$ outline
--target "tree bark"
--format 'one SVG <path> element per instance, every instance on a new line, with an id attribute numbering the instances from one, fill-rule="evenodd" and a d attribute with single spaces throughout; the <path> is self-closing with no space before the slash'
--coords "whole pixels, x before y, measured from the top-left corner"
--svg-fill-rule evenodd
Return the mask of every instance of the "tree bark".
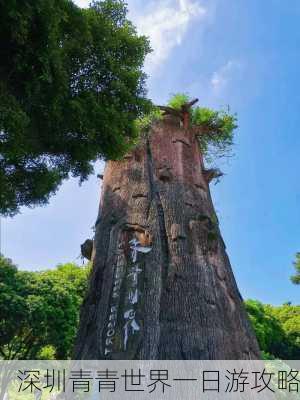
<path id="1" fill-rule="evenodd" d="M 137 148 L 120 161 L 108 161 L 105 169 L 99 215 L 96 225 L 93 256 L 93 266 L 88 293 L 81 310 L 81 320 L 74 355 L 76 359 L 256 359 L 261 357 L 256 339 L 249 324 L 219 229 L 209 189 L 209 183 L 205 178 L 204 167 L 197 139 L 193 130 L 183 128 L 178 117 L 166 116 L 163 121 L 156 123 Z M 135 247 L 146 250 L 135 253 Z"/>

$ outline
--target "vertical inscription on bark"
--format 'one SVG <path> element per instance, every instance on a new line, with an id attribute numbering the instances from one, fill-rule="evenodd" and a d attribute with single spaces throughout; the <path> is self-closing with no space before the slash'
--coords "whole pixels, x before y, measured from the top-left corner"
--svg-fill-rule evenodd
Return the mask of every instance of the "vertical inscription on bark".
<path id="1" fill-rule="evenodd" d="M 118 252 L 114 275 L 112 291 L 104 340 L 104 356 L 108 358 L 118 358 L 121 352 L 124 358 L 127 356 L 123 353 L 128 353 L 128 359 L 135 350 L 137 346 L 138 340 L 137 334 L 141 331 L 141 303 L 140 301 L 142 296 L 143 282 L 142 276 L 143 270 L 144 254 L 151 252 L 151 247 L 147 246 L 143 246 L 137 238 L 125 232 L 118 244 Z"/>
<path id="2" fill-rule="evenodd" d="M 121 287 L 126 271 L 126 259 L 124 250 L 122 242 L 119 242 L 118 246 L 117 257 L 114 274 L 114 278 L 111 299 L 109 308 L 110 312 L 106 329 L 104 349 L 104 355 L 107 356 L 113 352 L 114 346 L 114 339 L 116 335 L 117 328 L 118 312 L 120 304 L 120 295 Z"/>

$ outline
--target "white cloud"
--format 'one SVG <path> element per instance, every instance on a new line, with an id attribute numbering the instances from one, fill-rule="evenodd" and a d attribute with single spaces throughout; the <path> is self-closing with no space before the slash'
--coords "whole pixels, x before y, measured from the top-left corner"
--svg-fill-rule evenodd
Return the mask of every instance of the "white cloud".
<path id="1" fill-rule="evenodd" d="M 210 81 L 213 91 L 219 93 L 225 89 L 228 86 L 229 82 L 233 80 L 236 75 L 237 75 L 241 68 L 241 63 L 237 61 L 233 60 L 229 60 L 229 61 L 212 74 L 211 80 Z"/>
<path id="2" fill-rule="evenodd" d="M 87 8 L 89 5 L 91 1 L 92 0 L 73 0 L 75 4 L 82 8 Z"/>
<path id="3" fill-rule="evenodd" d="M 163 0 L 158 2 L 156 1 L 151 2 L 142 14 L 136 14 L 134 9 L 131 9 L 131 16 L 135 25 L 136 25 L 139 33 L 149 37 L 153 52 L 147 56 L 145 67 L 146 71 L 152 73 L 167 60 L 173 49 L 181 44 L 188 28 L 191 23 L 202 18 L 206 15 L 207 11 L 200 3 L 199 0 Z"/>
<path id="4" fill-rule="evenodd" d="M 149 37 L 152 50 L 152 53 L 147 56 L 145 66 L 145 72 L 152 73 L 160 67 L 168 58 L 175 47 L 180 46 L 190 24 L 206 16 L 208 10 L 201 4 L 202 0 L 152 0 L 151 2 L 138 0 L 128 0 L 129 10 L 129 17 L 136 26 L 139 33 Z M 88 7 L 91 0 L 73 0 L 79 7 Z"/>

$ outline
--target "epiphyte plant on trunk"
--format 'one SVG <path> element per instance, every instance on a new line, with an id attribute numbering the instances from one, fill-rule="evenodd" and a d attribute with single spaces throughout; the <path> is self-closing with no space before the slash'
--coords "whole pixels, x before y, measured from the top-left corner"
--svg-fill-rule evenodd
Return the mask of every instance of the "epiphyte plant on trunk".
<path id="1" fill-rule="evenodd" d="M 148 131 L 153 123 L 162 119 L 163 115 L 172 115 L 180 119 L 184 129 L 193 129 L 198 139 L 202 154 L 207 164 L 211 164 L 219 158 L 224 157 L 230 157 L 233 144 L 234 131 L 237 127 L 237 115 L 231 113 L 229 106 L 223 110 L 217 111 L 204 107 L 194 106 L 198 101 L 198 99 L 191 99 L 187 94 L 181 93 L 177 93 L 170 98 L 167 106 L 153 106 L 151 112 L 136 121 L 138 130 L 142 134 Z"/>

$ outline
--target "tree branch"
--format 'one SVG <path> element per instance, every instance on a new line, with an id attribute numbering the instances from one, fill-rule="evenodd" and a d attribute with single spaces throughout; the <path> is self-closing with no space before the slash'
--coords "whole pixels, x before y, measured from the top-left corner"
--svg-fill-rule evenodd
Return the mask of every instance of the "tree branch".
<path id="1" fill-rule="evenodd" d="M 163 111 L 164 111 L 165 114 L 169 114 L 179 117 L 181 117 L 181 113 L 180 110 L 177 110 L 171 107 L 165 106 L 158 106 L 159 109 Z"/>
<path id="2" fill-rule="evenodd" d="M 194 99 L 191 101 L 182 105 L 182 110 L 184 111 L 188 111 L 194 104 L 198 102 L 198 101 L 197 97 L 196 99 Z"/>

